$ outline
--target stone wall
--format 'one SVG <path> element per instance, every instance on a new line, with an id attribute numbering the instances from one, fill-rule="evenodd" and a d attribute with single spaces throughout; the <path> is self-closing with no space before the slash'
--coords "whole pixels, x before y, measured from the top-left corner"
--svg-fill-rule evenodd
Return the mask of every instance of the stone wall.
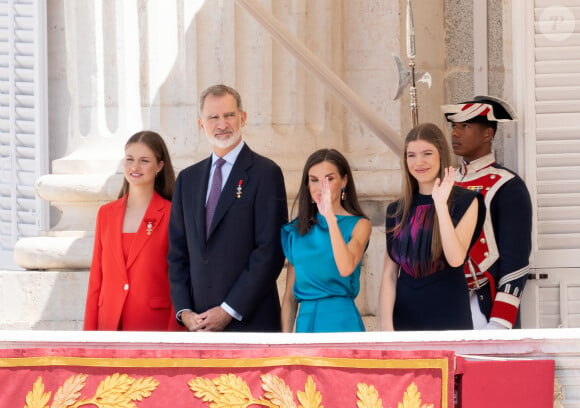
<path id="1" fill-rule="evenodd" d="M 374 226 L 369 248 L 365 256 L 361 294 L 357 300 L 369 329 L 377 329 L 378 294 L 384 251 L 384 209 L 400 190 L 399 158 L 350 107 L 278 42 L 242 7 L 231 0 L 156 2 L 108 2 L 48 0 L 49 113 L 51 173 L 38 181 L 38 194 L 51 203 L 51 230 L 40 237 L 20 241 L 15 255 L 26 269 L 52 269 L 50 277 L 29 273 L 30 286 L 52 293 L 63 293 L 62 283 L 75 282 L 73 316 L 63 314 L 62 328 L 70 327 L 69 321 L 80 327 L 87 269 L 90 263 L 96 209 L 103 203 L 116 198 L 121 179 L 119 164 L 126 138 L 143 127 L 159 131 L 168 143 L 177 171 L 207 156 L 211 150 L 196 126 L 197 96 L 209 84 L 224 82 L 240 90 L 249 119 L 243 135 L 252 148 L 276 160 L 283 168 L 291 207 L 304 161 L 311 152 L 322 147 L 335 147 L 350 159 L 362 203 Z M 411 127 L 408 88 L 400 100 L 394 101 L 399 80 L 392 54 L 397 54 L 407 63 L 405 41 L 405 0 L 317 1 L 267 0 L 259 2 L 363 100 L 367 102 L 375 115 L 403 136 Z M 432 77 L 432 86 L 418 82 L 419 120 L 446 126 L 438 106 L 471 96 L 473 79 L 470 1 L 437 0 L 413 3 L 417 48 L 417 72 L 428 71 Z M 502 1 L 490 0 L 490 88 L 500 94 L 503 86 L 502 51 L 494 45 L 502 40 Z M 61 303 L 47 300 L 43 307 L 53 320 L 52 308 Z M 1 325 L 27 326 L 7 319 Z M 59 328 L 57 322 L 42 327 Z M 9 273 L 1 279 L 15 279 Z"/>

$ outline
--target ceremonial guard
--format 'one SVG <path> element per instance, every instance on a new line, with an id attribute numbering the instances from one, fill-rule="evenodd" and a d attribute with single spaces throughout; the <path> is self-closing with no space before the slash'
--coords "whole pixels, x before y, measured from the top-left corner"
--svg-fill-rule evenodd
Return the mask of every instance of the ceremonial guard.
<path id="1" fill-rule="evenodd" d="M 531 249 L 532 208 L 529 193 L 523 180 L 512 171 L 498 164 L 492 151 L 492 144 L 499 122 L 516 120 L 516 116 L 510 105 L 501 99 L 488 96 L 475 96 L 473 100 L 452 105 L 445 105 L 441 108 L 452 128 L 452 144 L 454 153 L 462 158 L 462 164 L 456 176 L 456 184 L 481 193 L 485 197 L 486 211 L 486 218 L 480 237 L 470 251 L 465 267 L 465 273 L 471 293 L 471 307 L 475 329 L 508 329 L 520 327 L 519 311 L 520 301 L 529 270 L 529 260 Z"/>

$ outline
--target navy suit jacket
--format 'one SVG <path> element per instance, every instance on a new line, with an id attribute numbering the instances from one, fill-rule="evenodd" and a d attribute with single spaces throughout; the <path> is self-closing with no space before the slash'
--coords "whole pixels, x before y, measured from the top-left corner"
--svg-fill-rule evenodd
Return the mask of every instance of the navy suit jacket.
<path id="1" fill-rule="evenodd" d="M 282 171 L 278 165 L 271 160 L 255 153 L 245 144 L 233 166 L 220 196 L 207 240 L 205 229 L 205 206 L 211 163 L 211 156 L 181 171 L 176 181 L 169 225 L 169 247 L 168 258 L 171 295 L 175 310 L 191 309 L 198 314 L 225 302 L 244 317 L 240 322 L 234 318 L 225 331 L 280 331 L 280 305 L 276 282 L 284 262 L 280 236 L 281 227 L 288 219 L 287 201 Z M 238 198 L 238 185 L 241 190 Z"/>

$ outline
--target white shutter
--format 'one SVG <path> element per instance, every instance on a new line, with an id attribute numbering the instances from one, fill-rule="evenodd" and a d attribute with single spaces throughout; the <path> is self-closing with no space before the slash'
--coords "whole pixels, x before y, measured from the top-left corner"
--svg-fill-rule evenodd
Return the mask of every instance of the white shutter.
<path id="1" fill-rule="evenodd" d="M 522 0 L 512 2 L 514 45 L 514 89 L 522 117 L 519 145 L 525 147 L 524 161 L 526 182 L 531 192 L 534 209 L 534 228 L 531 278 L 526 285 L 522 300 L 522 326 L 527 328 L 580 327 L 580 0 L 535 0 L 531 2 Z"/>
<path id="2" fill-rule="evenodd" d="M 580 0 L 571 0 L 556 2 L 549 0 L 536 0 L 534 14 L 535 18 L 534 53 L 535 57 L 534 92 L 529 94 L 535 101 L 535 157 L 535 193 L 536 241 L 533 265 L 538 268 L 567 267 L 580 267 Z M 528 155 L 525 160 L 534 159 Z"/>
<path id="3" fill-rule="evenodd" d="M 35 182 L 38 177 L 47 172 L 47 144 L 46 45 L 45 0 L 0 0 L 0 270 L 14 267 L 12 251 L 17 240 L 23 237 L 37 236 L 40 229 L 45 229 L 46 211 L 47 205 L 37 198 L 35 191 Z"/>
<path id="4" fill-rule="evenodd" d="M 522 328 L 548 328 L 571 327 L 580 327 L 580 279 L 577 272 L 574 268 L 549 268 L 541 270 L 535 270 L 535 275 L 538 279 L 527 281 L 522 300 Z"/>

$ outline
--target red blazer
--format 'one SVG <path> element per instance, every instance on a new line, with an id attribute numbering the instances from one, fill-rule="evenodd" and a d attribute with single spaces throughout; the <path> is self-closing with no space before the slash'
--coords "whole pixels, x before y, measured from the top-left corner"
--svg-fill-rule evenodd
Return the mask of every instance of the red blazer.
<path id="1" fill-rule="evenodd" d="M 168 240 L 168 225 L 171 203 L 155 193 L 147 209 L 142 222 L 135 234 L 126 263 L 123 252 L 122 237 L 122 228 L 126 204 L 126 196 L 100 207 L 97 217 L 93 256 L 91 265 L 84 322 L 84 330 L 118 330 L 121 323 L 121 330 L 148 330 L 155 331 L 182 330 L 176 321 L 170 297 L 167 260 Z M 148 223 L 151 227 L 148 234 Z"/>

